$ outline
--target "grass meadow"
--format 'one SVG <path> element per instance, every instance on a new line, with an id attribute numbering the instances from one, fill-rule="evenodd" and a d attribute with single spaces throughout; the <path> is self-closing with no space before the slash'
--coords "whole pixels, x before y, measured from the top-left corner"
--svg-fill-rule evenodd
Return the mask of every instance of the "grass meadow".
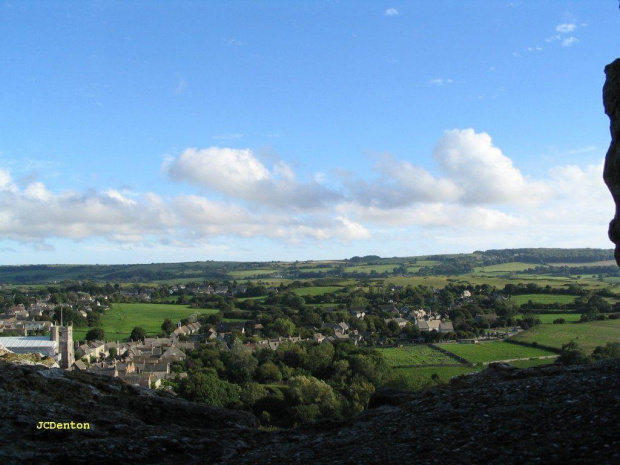
<path id="1" fill-rule="evenodd" d="M 342 291 L 344 289 L 342 287 L 332 286 L 326 286 L 322 287 L 318 286 L 316 287 L 307 287 L 297 288 L 293 289 L 293 293 L 300 296 L 313 296 L 326 294 L 338 292 Z"/>
<path id="2" fill-rule="evenodd" d="M 460 366 L 418 367 L 393 367 L 393 378 L 389 384 L 393 387 L 408 390 L 418 390 L 434 386 L 439 383 L 444 383 L 449 382 L 451 378 L 462 375 L 478 372 L 485 369 L 487 366 L 479 364 L 472 367 L 464 365 Z M 533 359 L 509 362 L 519 368 L 527 368 L 554 363 L 555 359 L 549 359 Z M 431 378 L 435 374 L 438 378 L 437 382 Z"/>
<path id="3" fill-rule="evenodd" d="M 494 341 L 492 342 L 483 342 L 476 344 L 458 344 L 454 343 L 448 344 L 439 344 L 438 346 L 450 352 L 463 358 L 471 363 L 489 363 L 487 362 L 524 358 L 530 358 L 546 356 L 553 356 L 558 354 L 542 349 L 522 346 L 503 341 Z"/>
<path id="4" fill-rule="evenodd" d="M 457 360 L 441 352 L 426 345 L 412 345 L 408 346 L 389 348 L 382 348 L 378 349 L 381 353 L 389 365 L 393 367 L 399 367 L 417 365 L 427 365 L 434 364 L 441 365 L 460 364 Z"/>
<path id="5" fill-rule="evenodd" d="M 175 323 L 197 312 L 203 314 L 217 313 L 216 309 L 193 309 L 186 306 L 163 304 L 137 303 L 114 303 L 101 317 L 102 327 L 107 341 L 122 340 L 128 338 L 133 328 L 137 326 L 143 327 L 150 336 L 161 332 L 161 325 L 166 318 L 170 318 Z M 74 328 L 74 339 L 82 341 L 90 328 Z"/>
<path id="6" fill-rule="evenodd" d="M 577 343 L 589 354 L 596 346 L 604 345 L 608 342 L 620 342 L 620 320 L 607 320 L 605 321 L 596 321 L 584 323 L 576 323 L 557 325 L 538 325 L 525 331 L 513 336 L 514 340 L 531 343 L 535 342 L 539 344 L 557 348 L 573 340 Z"/>
<path id="7" fill-rule="evenodd" d="M 521 295 L 514 295 L 510 297 L 511 302 L 518 306 L 524 304 L 528 303 L 530 300 L 534 303 L 545 304 L 552 304 L 556 303 L 565 304 L 573 303 L 577 297 L 574 295 L 550 294 L 523 294 Z"/>
<path id="8" fill-rule="evenodd" d="M 535 314 L 536 318 L 540 319 L 543 324 L 553 324 L 553 321 L 557 319 L 562 318 L 566 320 L 566 324 L 574 323 L 580 321 L 581 314 L 577 313 L 556 313 L 554 314 Z"/>

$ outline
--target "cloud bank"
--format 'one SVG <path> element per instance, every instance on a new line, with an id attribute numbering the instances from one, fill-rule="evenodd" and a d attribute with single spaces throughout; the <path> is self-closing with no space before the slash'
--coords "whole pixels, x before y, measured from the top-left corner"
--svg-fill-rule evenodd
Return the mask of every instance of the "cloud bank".
<path id="1" fill-rule="evenodd" d="M 557 235 L 591 238 L 593 230 L 604 229 L 613 211 L 612 201 L 601 179 L 602 163 L 594 166 L 556 166 L 535 180 L 524 175 L 510 158 L 494 145 L 490 135 L 470 129 L 447 130 L 439 139 L 432 154 L 433 167 L 416 165 L 413 158 L 401 159 L 389 154 L 376 157 L 369 177 L 352 174 L 335 178 L 322 172 L 312 173 L 305 181 L 284 161 L 265 164 L 252 150 L 220 147 L 188 148 L 163 163 L 162 171 L 170 183 L 193 187 L 196 192 L 165 196 L 154 192 L 132 193 L 117 189 L 52 192 L 41 181 L 19 186 L 7 169 L 0 169 L 0 237 L 19 243 L 30 244 L 40 250 L 49 249 L 48 241 L 61 238 L 75 241 L 100 240 L 120 246 L 128 245 L 170 244 L 177 247 L 205 244 L 216 238 L 264 238 L 289 245 L 340 243 L 362 240 L 399 240 L 404 237 L 414 237 L 422 231 L 435 231 L 439 237 L 507 236 L 511 246 L 524 238 L 552 238 Z"/>

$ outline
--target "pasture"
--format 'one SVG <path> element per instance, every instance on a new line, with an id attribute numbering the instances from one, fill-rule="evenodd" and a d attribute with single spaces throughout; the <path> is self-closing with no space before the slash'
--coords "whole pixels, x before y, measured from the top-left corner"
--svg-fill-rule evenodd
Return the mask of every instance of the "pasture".
<path id="1" fill-rule="evenodd" d="M 485 367 L 481 365 L 472 367 L 464 365 L 460 366 L 422 367 L 393 368 L 392 378 L 388 386 L 401 389 L 414 391 L 434 386 L 439 383 L 447 383 L 452 377 L 480 371 Z M 438 378 L 436 382 L 431 377 L 436 374 Z"/>
<path id="2" fill-rule="evenodd" d="M 378 349 L 389 365 L 393 367 L 404 367 L 416 365 L 452 365 L 461 363 L 455 359 L 429 346 L 420 344 L 421 345 L 411 345 L 399 347 L 387 348 L 382 348 Z"/>
<path id="3" fill-rule="evenodd" d="M 400 266 L 397 264 L 380 264 L 378 265 L 364 265 L 352 266 L 346 267 L 345 272 L 348 273 L 366 273 L 370 274 L 371 271 L 374 271 L 378 273 L 381 273 L 386 271 L 391 273 L 395 267 Z"/>
<path id="4" fill-rule="evenodd" d="M 476 272 L 491 273 L 508 273 L 516 271 L 524 271 L 531 268 L 534 268 L 536 265 L 528 263 L 516 262 L 509 262 L 507 263 L 487 266 L 476 269 Z"/>
<path id="5" fill-rule="evenodd" d="M 538 348 L 522 346 L 503 341 L 495 341 L 491 342 L 483 342 L 476 344 L 460 344 L 456 343 L 444 344 L 438 344 L 438 346 L 474 364 L 523 358 L 530 358 L 546 356 L 555 356 L 556 354 L 547 350 Z"/>
<path id="6" fill-rule="evenodd" d="M 546 304 L 555 304 L 553 303 L 565 304 L 574 303 L 577 296 L 573 295 L 557 294 L 522 294 L 511 296 L 510 301 L 518 306 L 525 304 L 532 300 L 533 303 Z"/>
<path id="7" fill-rule="evenodd" d="M 293 289 L 293 293 L 300 296 L 313 296 L 326 294 L 338 292 L 342 291 L 344 288 L 335 286 L 326 286 L 322 287 L 319 286 L 315 287 L 307 287 L 297 288 Z"/>
<path id="8" fill-rule="evenodd" d="M 434 386 L 439 383 L 444 383 L 449 382 L 451 378 L 462 375 L 478 372 L 485 369 L 486 365 L 479 364 L 472 367 L 464 365 L 460 366 L 418 367 L 394 367 L 392 373 L 392 379 L 389 383 L 389 386 L 401 389 L 410 390 L 418 390 Z M 532 359 L 509 362 L 519 368 L 527 368 L 554 363 L 555 359 L 551 358 L 547 359 Z M 431 378 L 435 373 L 438 377 L 437 382 Z"/>
<path id="9" fill-rule="evenodd" d="M 166 318 L 170 318 L 175 324 L 182 319 L 186 318 L 195 313 L 206 314 L 217 313 L 216 309 L 193 309 L 186 306 L 163 304 L 137 303 L 114 303 L 101 317 L 101 327 L 104 331 L 106 341 L 111 341 L 127 339 L 134 327 L 139 326 L 145 329 L 149 336 L 159 334 L 161 330 L 161 325 Z M 83 340 L 86 334 L 91 328 L 74 328 L 74 339 Z"/>
<path id="10" fill-rule="evenodd" d="M 594 348 L 598 346 L 604 345 L 608 342 L 620 342 L 620 320 L 607 320 L 603 321 L 596 321 L 584 323 L 577 323 L 557 325 L 549 325 L 545 324 L 536 326 L 513 336 L 514 340 L 531 343 L 536 342 L 539 344 L 559 348 L 573 340 L 583 348 L 587 353 L 591 353 Z"/>
<path id="11" fill-rule="evenodd" d="M 247 278 L 251 279 L 257 276 L 262 275 L 270 275 L 278 273 L 278 269 L 272 268 L 258 268 L 256 269 L 249 269 L 229 271 L 227 274 L 231 277 L 235 279 L 243 279 Z"/>
<path id="12" fill-rule="evenodd" d="M 543 324 L 553 324 L 553 321 L 557 319 L 562 318 L 566 320 L 566 324 L 574 323 L 579 321 L 582 316 L 578 313 L 555 313 L 553 314 L 535 314 L 536 318 L 540 319 Z"/>

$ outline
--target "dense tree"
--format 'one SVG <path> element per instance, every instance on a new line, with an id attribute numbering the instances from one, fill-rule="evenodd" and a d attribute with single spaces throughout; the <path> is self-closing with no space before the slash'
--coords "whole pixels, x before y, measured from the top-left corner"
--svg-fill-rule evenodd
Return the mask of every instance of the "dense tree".
<path id="1" fill-rule="evenodd" d="M 143 341 L 147 336 L 147 334 L 145 330 L 141 327 L 134 327 L 132 330 L 130 337 L 130 340 L 134 341 L 138 341 L 142 340 Z"/>
<path id="2" fill-rule="evenodd" d="M 270 382 L 276 382 L 282 380 L 282 375 L 278 366 L 271 362 L 266 362 L 259 366 L 256 372 L 256 378 L 260 381 L 265 383 Z"/>
<path id="3" fill-rule="evenodd" d="M 87 341 L 102 340 L 104 339 L 105 335 L 104 330 L 101 328 L 93 328 L 86 333 L 85 338 Z"/>
<path id="4" fill-rule="evenodd" d="M 562 351 L 560 355 L 556 361 L 564 365 L 569 365 L 582 364 L 586 363 L 590 360 L 585 353 L 579 345 L 574 341 L 572 341 L 562 346 Z"/>
<path id="5" fill-rule="evenodd" d="M 596 360 L 604 359 L 609 358 L 620 358 L 620 342 L 610 342 L 604 346 L 600 346 L 595 348 L 592 354 L 592 358 Z"/>
<path id="6" fill-rule="evenodd" d="M 295 331 L 295 325 L 290 319 L 286 318 L 277 318 L 273 324 L 273 328 L 279 335 L 284 336 L 292 336 Z"/>
<path id="7" fill-rule="evenodd" d="M 168 318 L 166 318 L 163 323 L 162 322 L 161 329 L 168 335 L 170 335 L 175 329 L 175 324 Z"/>
<path id="8" fill-rule="evenodd" d="M 234 384 L 219 379 L 215 370 L 212 369 L 197 373 L 191 373 L 186 380 L 180 383 L 179 390 L 182 396 L 193 401 L 203 402 L 209 405 L 221 407 L 232 407 L 238 404 L 241 391 L 240 387 Z"/>

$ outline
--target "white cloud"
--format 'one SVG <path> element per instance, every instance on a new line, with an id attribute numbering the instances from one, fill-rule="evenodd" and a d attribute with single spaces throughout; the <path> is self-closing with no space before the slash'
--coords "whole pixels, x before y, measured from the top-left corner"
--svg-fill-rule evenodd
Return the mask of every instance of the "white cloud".
<path id="1" fill-rule="evenodd" d="M 165 168 L 170 178 L 175 181 L 184 181 L 210 188 L 235 196 L 246 191 L 258 182 L 271 179 L 271 173 L 253 154 L 249 149 L 242 150 L 214 147 L 205 149 L 188 148 L 177 158 L 169 162 Z"/>
<path id="2" fill-rule="evenodd" d="M 181 76 L 179 76 L 178 79 L 174 92 L 177 94 L 181 94 L 185 91 L 187 87 L 187 83 L 185 79 Z"/>
<path id="3" fill-rule="evenodd" d="M 220 134 L 212 136 L 213 139 L 218 140 L 234 140 L 241 139 L 244 135 L 240 133 L 223 133 L 225 134 Z"/>
<path id="4" fill-rule="evenodd" d="M 302 210 L 321 207 L 328 202 L 337 200 L 339 195 L 314 181 L 303 183 L 297 181 L 292 170 L 285 162 L 278 161 L 270 171 L 249 149 L 236 149 L 213 147 L 206 149 L 187 148 L 178 158 L 168 160 L 163 167 L 171 179 L 177 182 L 186 182 L 259 205 L 269 205 L 273 207 L 290 208 Z"/>
<path id="5" fill-rule="evenodd" d="M 391 209 L 422 202 L 436 202 L 455 201 L 463 194 L 462 189 L 449 179 L 436 178 L 423 168 L 417 167 L 406 161 L 400 161 L 389 155 L 382 155 L 374 165 L 374 171 L 379 174 L 379 178 L 368 181 L 353 178 L 347 181 L 347 185 L 351 194 L 351 200 L 363 205 Z"/>
<path id="6" fill-rule="evenodd" d="M 401 13 L 395 8 L 389 8 L 383 13 L 387 16 L 397 16 Z"/>
<path id="7" fill-rule="evenodd" d="M 348 241 L 368 238 L 371 233 L 360 224 L 341 214 L 296 214 L 271 210 L 248 208 L 230 201 L 223 202 L 196 195 L 181 195 L 170 198 L 163 198 L 153 193 L 136 195 L 132 198 L 118 190 L 52 193 L 41 182 L 31 183 L 23 192 L 16 188 L 0 190 L 0 237 L 6 240 L 32 244 L 39 250 L 51 250 L 47 240 L 57 238 L 79 241 L 96 238 L 103 239 L 118 246 L 126 245 L 171 244 L 175 247 L 182 243 L 191 244 L 203 243 L 214 237 L 238 237 L 245 238 L 264 237 L 291 244 L 312 241 Z"/>
<path id="8" fill-rule="evenodd" d="M 435 85 L 442 86 L 446 84 L 450 84 L 454 83 L 453 79 L 447 78 L 435 78 L 428 81 L 431 85 Z"/>
<path id="9" fill-rule="evenodd" d="M 555 30 L 560 33 L 569 33 L 574 31 L 577 27 L 575 24 L 571 23 L 565 23 L 557 26 L 556 26 Z"/>
<path id="10" fill-rule="evenodd" d="M 458 129 L 446 131 L 439 141 L 434 151 L 434 159 L 454 183 L 462 189 L 464 193 L 460 199 L 465 204 L 536 203 L 549 194 L 545 186 L 538 183 L 528 182 L 517 168 L 513 165 L 512 160 L 504 155 L 501 150 L 493 145 L 491 137 L 485 133 L 476 133 L 473 129 L 458 130 Z"/>
<path id="11" fill-rule="evenodd" d="M 494 145 L 490 135 L 469 129 L 453 129 L 445 132 L 439 139 L 433 154 L 436 166 L 426 168 L 388 154 L 376 157 L 370 178 L 362 178 L 352 171 L 327 180 L 324 174 L 317 172 L 309 183 L 300 182 L 290 165 L 277 159 L 268 167 L 249 150 L 214 148 L 201 150 L 189 149 L 167 162 L 165 170 L 170 178 L 216 191 L 218 196 L 202 193 L 163 197 L 152 192 L 134 193 L 122 189 L 52 192 L 41 182 L 32 182 L 22 189 L 17 187 L 8 171 L 0 169 L 0 238 L 45 250 L 55 238 L 80 241 L 97 239 L 96 247 L 106 242 L 116 249 L 143 247 L 155 248 L 202 247 L 217 239 L 239 244 L 239 239 L 267 238 L 278 244 L 321 246 L 360 240 L 395 241 L 420 234 L 435 235 L 448 242 L 451 235 L 483 249 L 488 240 L 498 241 L 497 234 L 510 246 L 552 245 L 563 237 L 569 244 L 592 244 L 614 214 L 613 200 L 602 180 L 602 162 L 594 166 L 558 166 L 534 180 L 525 176 L 510 158 Z M 318 184 L 332 185 L 337 181 L 343 185 L 337 194 Z"/>
<path id="12" fill-rule="evenodd" d="M 567 38 L 562 41 L 562 46 L 565 47 L 569 47 L 574 45 L 580 41 L 576 37 L 572 37 Z"/>
<path id="13" fill-rule="evenodd" d="M 12 191 L 14 192 L 17 188 L 13 181 L 9 171 L 3 170 L 0 169 L 0 191 Z"/>
<path id="14" fill-rule="evenodd" d="M 44 184 L 40 182 L 35 182 L 30 184 L 29 184 L 24 193 L 26 197 L 42 201 L 46 201 L 50 199 L 51 194 L 46 188 Z"/>

